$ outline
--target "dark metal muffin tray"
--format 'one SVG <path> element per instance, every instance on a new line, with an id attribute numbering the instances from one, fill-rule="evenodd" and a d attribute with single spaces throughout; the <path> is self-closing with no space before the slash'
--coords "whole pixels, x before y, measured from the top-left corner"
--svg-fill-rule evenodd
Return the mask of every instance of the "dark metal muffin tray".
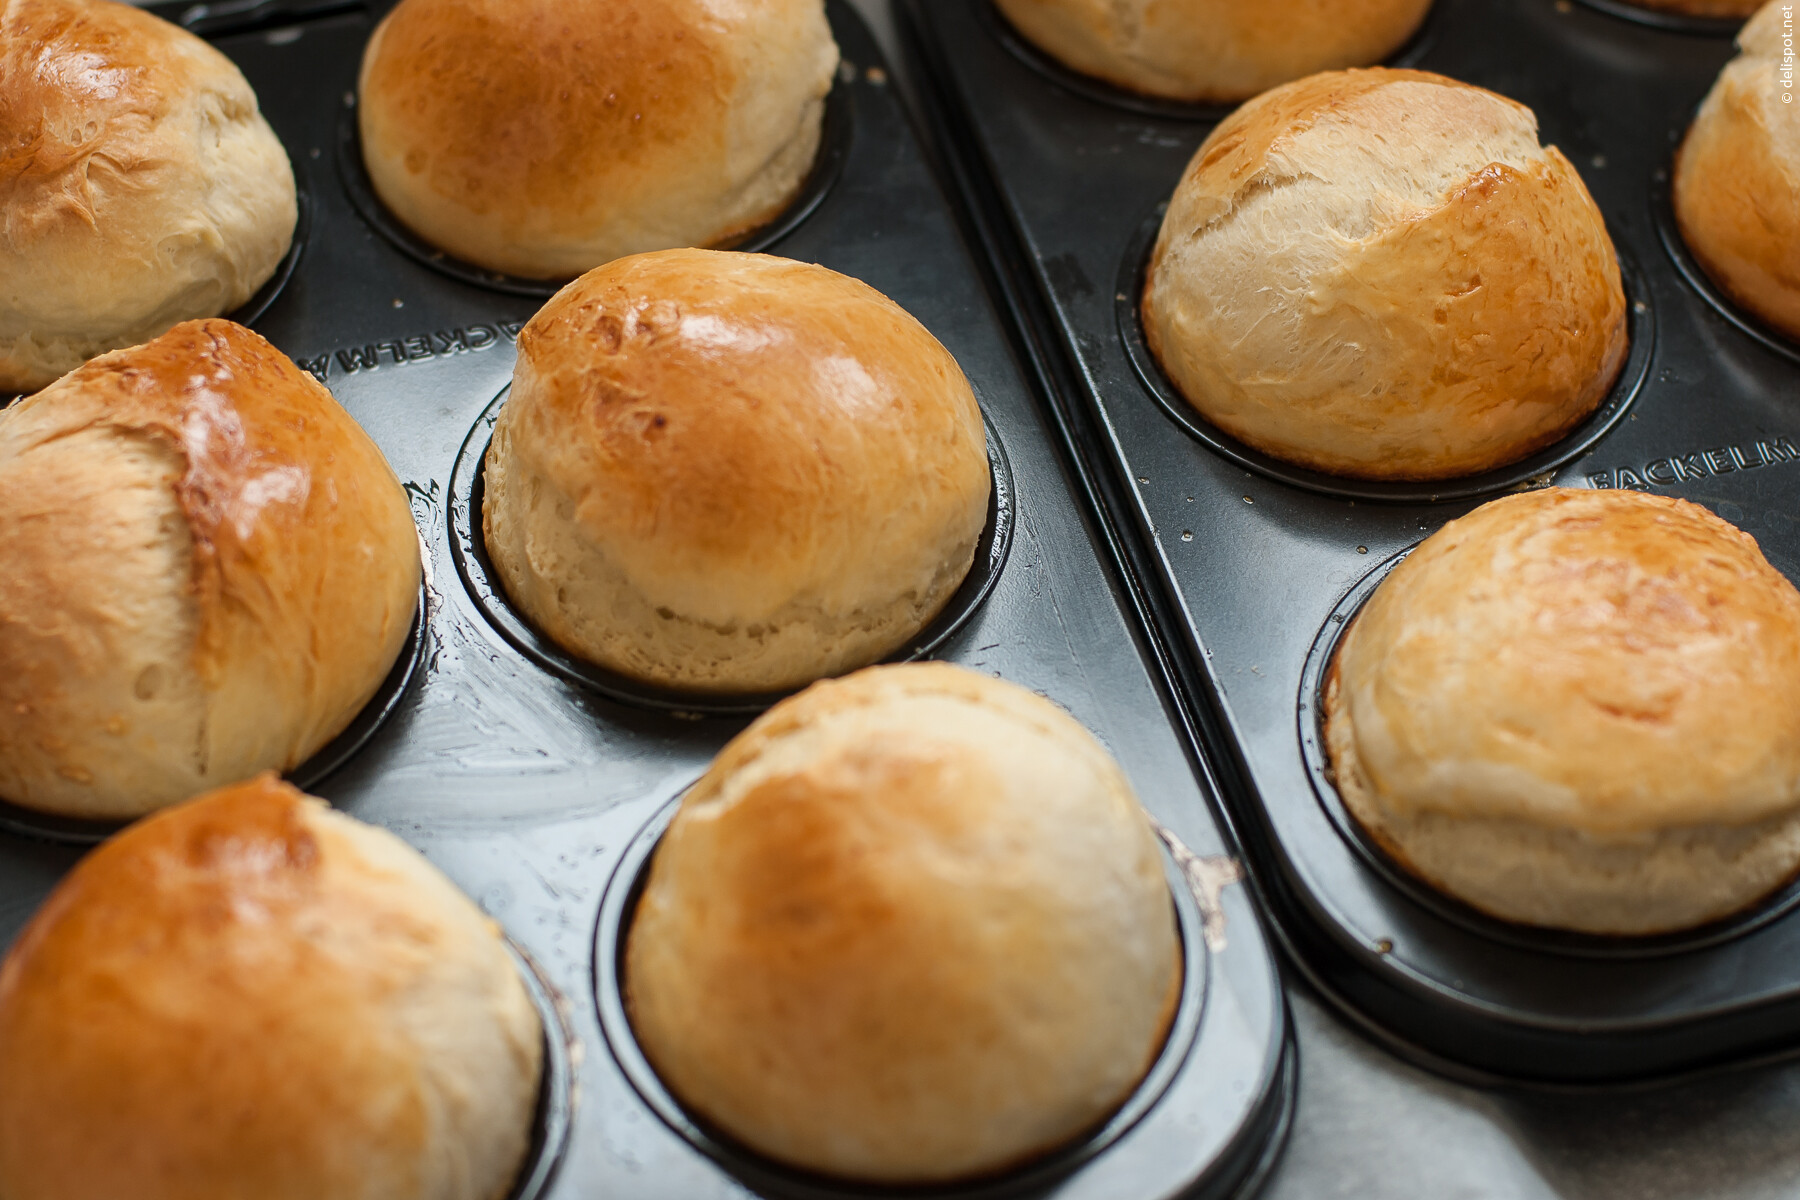
<path id="1" fill-rule="evenodd" d="M 615 941 L 630 906 L 602 902 L 624 859 L 641 865 L 670 804 L 749 718 L 619 697 L 541 666 L 493 623 L 459 570 L 452 508 L 472 528 L 471 494 L 459 494 L 458 452 L 486 442 L 482 419 L 510 379 L 513 337 L 542 301 L 455 278 L 412 259 L 358 214 L 334 153 L 373 14 L 363 9 L 271 26 L 280 5 L 237 4 L 252 33 L 207 32 L 246 71 L 270 120 L 312 179 L 312 230 L 291 280 L 255 326 L 325 383 L 382 447 L 407 489 L 427 550 L 426 621 L 420 664 L 371 738 L 311 790 L 415 844 L 489 912 L 539 971 L 566 1028 L 568 1086 L 546 1094 L 537 1153 L 515 1197 L 719 1198 L 744 1194 L 1111 1197 L 1239 1196 L 1254 1190 L 1275 1158 L 1290 1110 L 1295 1066 L 1274 955 L 1237 870 L 1233 845 L 1155 645 L 1146 637 L 1101 526 L 1090 520 L 1042 402 L 1028 384 L 984 276 L 905 116 L 868 29 L 837 0 L 828 9 L 845 61 L 835 105 L 849 122 L 834 180 L 770 250 L 863 278 L 917 315 L 953 352 L 973 382 L 997 445 L 996 476 L 1011 481 L 997 500 L 978 589 L 958 626 L 922 652 L 1015 681 L 1063 704 L 1116 754 L 1170 841 L 1174 894 L 1188 934 L 1189 978 L 1181 1032 L 1121 1116 L 1083 1141 L 1019 1172 L 959 1188 L 875 1190 L 803 1176 L 722 1143 L 697 1144 L 686 1121 L 602 1034 L 594 947 Z M 8 944 L 82 848 L 0 831 L 0 945 Z"/>
<path id="2" fill-rule="evenodd" d="M 1242 454 L 1179 409 L 1139 345 L 1134 291 L 1155 217 L 1220 112 L 1164 110 L 1090 82 L 1074 88 L 1017 44 L 985 0 L 906 0 L 906 33 L 928 79 L 925 102 L 1074 455 L 1121 542 L 1219 776 L 1258 888 L 1297 964 L 1351 1017 L 1402 1054 L 1463 1077 L 1587 1084 L 1666 1074 L 1800 1045 L 1800 925 L 1789 889 L 1752 913 L 1691 934 L 1651 939 L 1578 938 L 1491 921 L 1411 880 L 1355 835 L 1319 765 L 1316 718 L 1320 659 L 1379 565 L 1482 500 L 1512 488 L 1547 485 L 1642 488 L 1698 501 L 1756 536 L 1775 566 L 1800 579 L 1800 373 L 1791 348 L 1692 280 L 1668 248 L 1667 171 L 1676 141 L 1733 47 L 1714 22 L 1677 31 L 1566 0 L 1440 0 L 1405 63 L 1492 88 L 1535 108 L 1543 141 L 1560 146 L 1587 180 L 1617 242 L 1630 300 L 1634 356 L 1601 419 L 1550 459 L 1474 481 L 1392 486 L 1330 480 Z"/>

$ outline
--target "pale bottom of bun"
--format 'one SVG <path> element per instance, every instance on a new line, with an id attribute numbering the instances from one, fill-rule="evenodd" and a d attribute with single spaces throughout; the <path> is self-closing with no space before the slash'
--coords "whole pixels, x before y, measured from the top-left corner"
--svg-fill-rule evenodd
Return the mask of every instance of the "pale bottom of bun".
<path id="1" fill-rule="evenodd" d="M 1800 874 L 1800 811 L 1744 826 L 1702 825 L 1608 839 L 1516 818 L 1466 817 L 1437 812 L 1403 815 L 1388 811 L 1374 794 L 1358 761 L 1349 720 L 1332 688 L 1327 692 L 1327 739 L 1338 792 L 1356 821 L 1399 864 L 1432 887 L 1492 916 L 1516 923 L 1602 935 L 1647 935 L 1685 930 L 1727 917 L 1756 903 Z"/>
<path id="2" fill-rule="evenodd" d="M 673 689 L 720 695 L 783 691 L 874 663 L 891 654 L 939 614 L 973 565 L 973 543 L 962 547 L 918 587 L 899 591 L 882 607 L 836 612 L 799 597 L 759 619 L 721 622 L 700 619 L 644 594 L 601 549 L 580 536 L 572 505 L 547 479 L 529 479 L 523 499 L 511 499 L 504 446 L 498 434 L 488 462 L 484 531 L 487 547 L 509 598 L 534 625 L 572 655 L 635 680 Z"/>
<path id="3" fill-rule="evenodd" d="M 1688 247 L 1707 276 L 1730 301 L 1790 340 L 1800 341 L 1800 291 L 1761 263 L 1738 258 L 1722 261 L 1702 253 L 1694 242 L 1688 241 Z"/>
<path id="4" fill-rule="evenodd" d="M 1733 303 L 1789 339 L 1800 341 L 1800 287 L 1783 268 L 1782 255 L 1755 253 L 1754 241 L 1746 247 L 1742 231 L 1734 228 L 1710 201 L 1704 182 L 1695 184 L 1693 175 L 1682 172 L 1682 163 L 1694 141 L 1691 132 L 1677 156 L 1672 202 L 1682 240 L 1707 277 Z"/>
<path id="5" fill-rule="evenodd" d="M 1181 368 L 1165 352 L 1163 325 L 1154 307 L 1155 277 L 1153 269 L 1141 303 L 1140 316 L 1147 346 L 1177 393 L 1202 419 L 1263 454 L 1306 469 L 1343 478 L 1383 482 L 1434 482 L 1468 477 L 1509 466 L 1561 440 L 1595 412 L 1614 387 L 1629 355 L 1629 341 L 1622 328 L 1593 377 L 1555 413 L 1546 414 L 1528 426 L 1509 426 L 1476 442 L 1470 431 L 1445 417 L 1429 436 L 1415 429 L 1398 432 L 1384 428 L 1379 413 L 1369 413 L 1364 427 L 1347 430 L 1334 445 L 1295 441 L 1292 429 L 1272 434 L 1268 426 L 1270 401 L 1252 401 L 1228 388 L 1207 389 L 1198 378 L 1183 381 Z M 1316 420 L 1343 426 L 1343 415 L 1320 414 Z"/>
<path id="6" fill-rule="evenodd" d="M 797 200 L 814 167 L 822 140 L 825 100 L 821 98 L 808 103 L 801 113 L 792 135 L 756 174 L 746 180 L 728 206 L 730 215 L 723 230 L 714 233 L 706 243 L 710 248 L 727 249 L 738 244 L 778 218 Z M 688 243 L 677 240 L 666 243 L 671 247 Z M 660 243 L 645 249 L 666 248 Z"/>

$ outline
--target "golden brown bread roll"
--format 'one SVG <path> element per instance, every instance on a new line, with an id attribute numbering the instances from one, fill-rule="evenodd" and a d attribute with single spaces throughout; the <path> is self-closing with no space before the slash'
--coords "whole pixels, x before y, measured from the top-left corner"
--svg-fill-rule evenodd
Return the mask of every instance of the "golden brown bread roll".
<path id="1" fill-rule="evenodd" d="M 487 547 L 509 597 L 537 627 L 571 653 L 640 680 L 699 692 L 739 693 L 789 688 L 881 659 L 930 622 L 968 574 L 992 484 L 980 411 L 956 360 L 912 317 L 870 286 L 818 266 L 755 254 L 679 249 L 627 258 L 592 271 L 554 297 L 521 332 L 513 384 L 485 460 L 484 527 Z"/>
<path id="2" fill-rule="evenodd" d="M 0 1196 L 22 1200 L 502 1200 L 526 1153 L 544 1056 L 542 1024 L 495 926 L 424 858 L 391 834 L 343 816 L 267 775 L 221 790 L 137 824 L 92 853 L 58 886 L 0 968 Z"/>
<path id="3" fill-rule="evenodd" d="M 1175 385 L 1208 421 L 1260 451 L 1316 470 L 1365 479 L 1435 480 L 1497 468 L 1556 440 L 1600 404 L 1626 355 L 1625 303 L 1614 250 L 1600 213 L 1571 165 L 1554 147 L 1540 148 L 1532 111 L 1491 92 L 1424 72 L 1375 69 L 1321 74 L 1266 92 L 1223 121 L 1199 148 L 1174 193 L 1154 251 L 1142 306 L 1147 341 Z"/>
<path id="4" fill-rule="evenodd" d="M 998 8 L 1025 38 L 1072 69 L 1132 91 L 1183 101 L 1239 101 L 1269 88 L 1321 70 L 1371 65 L 1394 53 L 1415 32 L 1430 7 L 1428 0 L 1185 0 L 995 0 Z"/>
<path id="5" fill-rule="evenodd" d="M 99 357 L 0 416 L 0 800 L 75 817 L 132 817 L 265 770 L 295 767 L 341 731 L 377 690 L 408 636 L 419 596 L 420 548 L 407 499 L 380 451 L 323 387 L 257 335 L 226 320 L 184 323 L 149 344 Z"/>
<path id="6" fill-rule="evenodd" d="M 1749 906 L 1800 871 L 1800 593 L 1762 557 L 1753 538 L 1691 503 L 1633 492 L 1548 489 L 1492 501 L 1427 538 L 1379 587 L 1341 641 L 1326 688 L 1326 732 L 1339 792 L 1354 816 L 1386 850 L 1424 880 L 1494 916 L 1525 923 L 1607 934 L 1646 934 L 1692 927 Z"/>
<path id="7" fill-rule="evenodd" d="M 1705 271 L 1732 300 L 1789 337 L 1800 340 L 1800 105 L 1782 101 L 1796 92 L 1793 79 L 1781 82 L 1785 12 L 1781 3 L 1771 2 L 1744 27 L 1738 39 L 1740 54 L 1727 65 L 1705 99 L 1676 156 L 1672 197 L 1682 236 Z"/>
<path id="8" fill-rule="evenodd" d="M 376 30 L 365 52 L 359 88 L 359 119 L 365 164 L 380 200 L 420 236 L 463 260 L 498 271 L 535 278 L 568 278 L 621 255 L 670 247 L 724 244 L 777 216 L 799 192 L 819 145 L 824 102 L 839 60 L 820 0 L 762 0 L 754 4 L 718 5 L 699 0 L 403 0 Z"/>
<path id="9" fill-rule="evenodd" d="M 1153 833 L 1120 768 L 1090 734 L 1054 705 L 1016 686 L 946 664 L 873 667 L 783 701 L 730 743 L 689 793 L 660 844 L 627 938 L 624 987 L 632 1026 L 651 1063 L 684 1105 L 758 1152 L 805 1169 L 880 1183 L 923 1183 L 999 1170 L 1054 1147 L 1100 1122 L 1130 1094 L 1160 1049 L 1172 1017 L 1183 968 L 1166 876 Z"/>
<path id="10" fill-rule="evenodd" d="M 195 35 L 130 6 L 105 0 L 0 0 L 0 393 L 38 389 L 101 352 L 148 341 L 184 319 L 217 316 L 240 307 L 271 277 L 290 246 L 297 215 L 294 177 L 284 149 L 259 112 L 256 97 L 235 65 Z"/>

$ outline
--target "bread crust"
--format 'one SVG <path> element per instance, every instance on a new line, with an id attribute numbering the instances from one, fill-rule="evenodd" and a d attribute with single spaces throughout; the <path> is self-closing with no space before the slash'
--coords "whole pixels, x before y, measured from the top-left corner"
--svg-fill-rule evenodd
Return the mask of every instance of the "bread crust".
<path id="1" fill-rule="evenodd" d="M 1272 87 L 1319 71 L 1372 65 L 1398 50 L 1418 28 L 1430 6 L 1430 0 L 1288 0 L 1251 4 L 1230 0 L 995 0 L 996 5 L 1024 38 L 1074 70 L 1130 91 L 1189 102 L 1237 102 Z"/>
<path id="2" fill-rule="evenodd" d="M 1763 559 L 1752 537 L 1686 501 L 1631 492 L 1546 489 L 1493 501 L 1438 531 L 1385 579 L 1339 643 L 1324 698 L 1326 736 L 1339 792 L 1352 814 L 1391 855 L 1432 885 L 1505 919 L 1593 932 L 1641 934 L 1685 928 L 1725 916 L 1755 902 L 1800 872 L 1800 592 Z"/>
<path id="3" fill-rule="evenodd" d="M 0 414 L 0 655 L 0 798 L 68 816 L 133 817 L 265 769 L 295 767 L 342 730 L 384 679 L 410 631 L 419 596 L 420 551 L 409 503 L 378 448 L 323 387 L 257 335 L 226 320 L 186 322 L 149 344 L 104 355 Z"/>
<path id="4" fill-rule="evenodd" d="M 1317 470 L 1359 479 L 1444 480 L 1503 466 L 1553 442 L 1595 409 L 1616 380 L 1627 353 L 1625 302 L 1616 256 L 1601 215 L 1573 168 L 1554 147 L 1540 148 L 1531 110 L 1493 93 L 1425 72 L 1375 69 L 1318 74 L 1260 95 L 1221 123 L 1200 147 L 1175 191 L 1153 253 L 1142 303 L 1146 341 L 1176 386 L 1205 419 L 1260 451 Z"/>
<path id="5" fill-rule="evenodd" d="M 204 41 L 168 22 L 112 0 L 0 0 L 0 392 L 39 389 L 96 354 L 150 340 L 182 320 L 220 315 L 240 307 L 273 275 L 291 243 L 298 211 L 293 173 L 282 146 L 258 110 L 256 97 L 234 64 Z"/>
<path id="6" fill-rule="evenodd" d="M 469 263 L 524 277 L 566 279 L 619 256 L 676 246 L 722 245 L 777 216 L 798 193 L 818 148 L 824 105 L 839 59 L 820 0 L 762 0 L 758 4 L 722 5 L 703 0 L 403 0 L 377 28 L 365 52 L 359 87 L 359 120 L 365 164 L 381 201 L 420 236 Z"/>
<path id="7" fill-rule="evenodd" d="M 502 1200 L 525 1156 L 542 1066 L 542 1025 L 495 927 L 431 865 L 392 835 L 335 813 L 267 775 L 146 819 L 91 853 L 52 893 L 0 965 L 0 1194 L 11 1200 L 322 1200 Z"/>
<path id="8" fill-rule="evenodd" d="M 484 532 L 508 596 L 537 627 L 573 654 L 650 683 L 721 694 L 779 690 L 877 661 L 930 622 L 966 577 L 986 517 L 991 481 L 980 409 L 956 361 L 915 319 L 873 288 L 824 268 L 763 255 L 679 249 L 617 260 L 566 287 L 522 330 L 513 385 L 485 461 Z"/>
<path id="9" fill-rule="evenodd" d="M 1734 302 L 1789 338 L 1800 340 L 1800 110 L 1800 106 L 1781 103 L 1782 4 L 1772 2 L 1761 9 L 1739 34 L 1740 54 L 1726 65 L 1702 104 L 1676 155 L 1672 188 L 1673 205 L 1683 239 L 1709 277 Z"/>
<path id="10" fill-rule="evenodd" d="M 812 1171 L 885 1184 L 936 1182 L 996 1171 L 1053 1148 L 1104 1120 L 1135 1088 L 1163 1045 L 1180 989 L 1182 961 L 1164 867 L 1151 829 L 1119 767 L 1085 729 L 1052 704 L 1015 686 L 947 664 L 877 667 L 813 687 L 777 706 L 730 743 L 689 794 L 659 846 L 627 937 L 624 989 L 635 1034 L 661 1077 L 690 1109 L 759 1152 Z"/>

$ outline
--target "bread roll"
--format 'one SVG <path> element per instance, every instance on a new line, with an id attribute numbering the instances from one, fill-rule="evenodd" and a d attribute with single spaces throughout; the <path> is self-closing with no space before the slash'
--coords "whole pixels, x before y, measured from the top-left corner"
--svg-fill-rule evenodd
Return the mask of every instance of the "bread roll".
<path id="1" fill-rule="evenodd" d="M 1429 884 L 1505 920 L 1604 934 L 1650 934 L 1699 925 L 1752 905 L 1800 871 L 1800 593 L 1763 558 L 1752 538 L 1692 503 L 1633 492 L 1548 489 L 1492 501 L 1432 535 L 1382 583 L 1340 643 L 1325 694 L 1326 732 L 1339 792 L 1351 813 L 1390 854 Z"/>
<path id="2" fill-rule="evenodd" d="M 221 53 L 188 32 L 128 5 L 102 0 L 0 0 L 0 393 L 38 389 L 101 352 L 148 341 L 185 319 L 216 316 L 239 308 L 270 278 L 289 249 L 296 222 L 296 189 L 290 163 L 243 76 Z"/>
<path id="3" fill-rule="evenodd" d="M 1625 303 L 1615 253 L 1599 212 L 1572 166 L 1554 147 L 1540 148 L 1531 110 L 1488 91 L 1424 72 L 1376 69 L 1320 74 L 1262 94 L 1221 123 L 1196 152 L 1173 195 L 1151 262 L 1142 308 L 1147 342 L 1177 387 L 1208 421 L 1261 452 L 1316 470 L 1363 479 L 1434 480 L 1472 474 L 1510 463 L 1556 440 L 1596 408 L 1615 380 L 1626 355 Z"/>
<path id="4" fill-rule="evenodd" d="M 998 8 L 1025 38 L 1072 69 L 1124 89 L 1175 100 L 1207 102 L 1239 101 L 1269 88 L 1321 70 L 1371 65 L 1394 53 L 1415 32 L 1429 8 L 1431 0 L 1277 0 L 1254 3 L 1229 0 L 995 0 Z"/>
<path id="5" fill-rule="evenodd" d="M 1167 1036 L 1183 971 L 1170 895 L 1155 837 L 1118 765 L 1081 726 L 1052 704 L 1016 686 L 946 664 L 878 667 L 814 687 L 774 708 L 728 745 L 689 793 L 660 844 L 627 938 L 624 987 L 633 1029 L 658 1074 L 689 1109 L 757 1152 L 804 1169 L 881 1184 L 928 1183 L 1000 1170 L 1055 1147 L 1104 1120 L 1135 1088 Z"/>
<path id="6" fill-rule="evenodd" d="M 1677 154 L 1673 182 L 1673 202 L 1682 237 L 1709 277 L 1736 303 L 1790 338 L 1800 340 L 1800 105 L 1782 100 L 1797 93 L 1792 71 L 1784 84 L 1782 77 L 1784 48 L 1792 50 L 1790 10 L 1772 1 L 1739 34 L 1740 55 L 1727 64 L 1702 105 Z"/>
<path id="7" fill-rule="evenodd" d="M 343 816 L 267 775 L 211 793 L 135 826 L 92 853 L 60 884 L 0 965 L 0 1196 L 16 1200 L 503 1200 L 527 1150 L 544 1054 L 542 1024 L 495 926 L 424 858 L 391 834 Z"/>
<path id="8" fill-rule="evenodd" d="M 408 635 L 419 598 L 420 550 L 409 504 L 378 448 L 320 385 L 253 332 L 223 320 L 184 323 L 149 344 L 99 357 L 0 416 L 0 799 L 65 816 L 130 818 L 261 771 L 295 767 L 339 733 L 377 690 Z"/>
<path id="9" fill-rule="evenodd" d="M 820 0 L 770 0 L 725 6 L 698 0 L 403 0 L 375 31 L 364 55 L 359 90 L 359 120 L 364 160 L 376 192 L 389 209 L 425 240 L 472 264 L 524 277 L 565 279 L 622 255 L 677 246 L 724 244 L 777 216 L 793 200 L 812 166 L 838 55 Z"/>
<path id="10" fill-rule="evenodd" d="M 699 692 L 740 693 L 785 689 L 878 660 L 898 648 L 940 612 L 970 569 L 992 490 L 981 415 L 966 379 L 950 354 L 909 314 L 863 283 L 817 266 L 761 255 L 681 249 L 616 260 L 564 288 L 522 330 L 513 384 L 486 457 L 484 523 L 487 547 L 510 598 L 538 628 L 571 653 L 641 681 Z"/>

